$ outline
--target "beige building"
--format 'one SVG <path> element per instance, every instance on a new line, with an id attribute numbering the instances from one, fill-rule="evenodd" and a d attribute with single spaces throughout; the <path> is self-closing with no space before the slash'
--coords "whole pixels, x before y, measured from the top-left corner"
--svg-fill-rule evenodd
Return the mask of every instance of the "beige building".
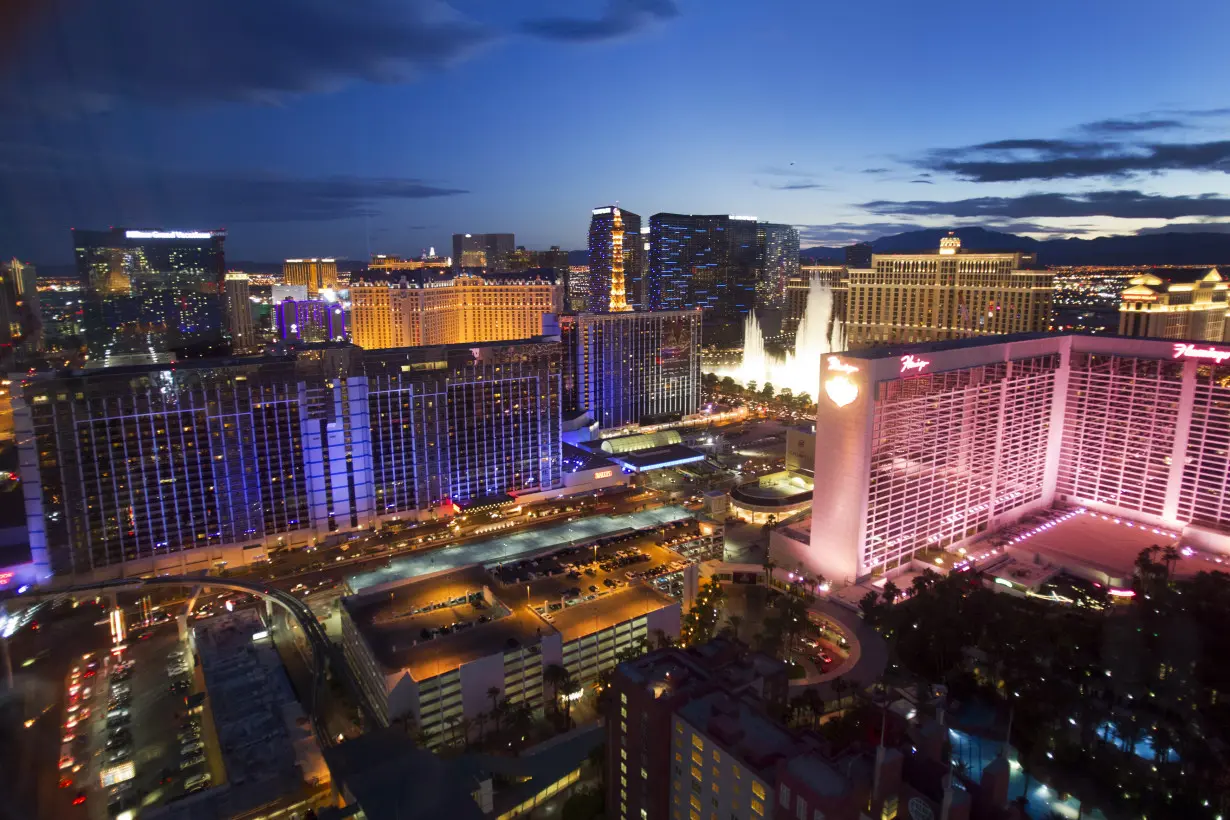
<path id="1" fill-rule="evenodd" d="M 225 303 L 228 329 L 233 350 L 237 352 L 245 352 L 253 350 L 259 346 L 251 309 L 249 276 L 242 272 L 228 272 L 225 276 L 224 285 Z"/>
<path id="2" fill-rule="evenodd" d="M 1119 335 L 1126 336 L 1218 342 L 1226 339 L 1225 328 L 1227 317 L 1227 294 L 1230 286 L 1214 267 L 1202 275 L 1190 276 L 1161 277 L 1152 273 L 1143 274 L 1130 279 L 1128 288 L 1121 293 Z"/>
<path id="3" fill-rule="evenodd" d="M 336 260 L 331 258 L 313 258 L 309 259 L 286 259 L 283 268 L 283 284 L 306 286 L 309 297 L 314 298 L 322 289 L 338 289 L 338 272 Z"/>
<path id="4" fill-rule="evenodd" d="M 437 257 L 432 255 L 419 259 L 404 259 L 395 255 L 373 254 L 368 267 L 368 271 L 377 271 L 387 273 L 397 271 L 430 269 L 449 270 L 452 266 L 452 261 L 446 257 Z"/>
<path id="5" fill-rule="evenodd" d="M 463 274 L 434 281 L 428 279 L 387 281 L 363 278 L 351 284 L 352 335 L 355 345 L 369 349 L 426 345 L 474 343 L 529 338 L 543 334 L 543 314 L 562 312 L 562 286 L 542 277 L 505 275 L 485 276 Z"/>
<path id="6" fill-rule="evenodd" d="M 959 238 L 951 235 L 942 239 L 939 250 L 921 253 L 873 254 L 871 269 L 850 269 L 847 274 L 846 331 L 849 349 L 1015 333 L 1049 330 L 1053 295 L 1053 274 L 1033 268 L 1036 263 L 1035 255 L 1018 252 L 977 252 L 961 250 Z"/>

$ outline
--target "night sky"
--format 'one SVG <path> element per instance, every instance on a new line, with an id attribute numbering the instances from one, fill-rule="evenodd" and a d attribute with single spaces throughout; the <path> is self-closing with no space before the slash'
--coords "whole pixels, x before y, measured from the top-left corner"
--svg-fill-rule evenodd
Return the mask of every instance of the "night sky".
<path id="1" fill-rule="evenodd" d="M 446 254 L 452 232 L 512 231 L 528 247 L 583 248 L 590 207 L 616 202 L 644 216 L 659 211 L 738 213 L 800 226 L 804 245 L 838 244 L 920 226 L 982 225 L 1036 236 L 1123 233 L 1164 228 L 1230 230 L 1230 64 L 1225 43 L 1230 7 L 1224 0 L 1057 0 L 923 3 L 916 0 L 391 0 L 26 0 L 28 15 L 5 11 L 0 106 L 0 254 L 56 264 L 71 260 L 70 227 L 229 228 L 227 258 L 254 261 L 315 254 L 364 259 L 369 252 L 413 254 L 432 244 Z"/>

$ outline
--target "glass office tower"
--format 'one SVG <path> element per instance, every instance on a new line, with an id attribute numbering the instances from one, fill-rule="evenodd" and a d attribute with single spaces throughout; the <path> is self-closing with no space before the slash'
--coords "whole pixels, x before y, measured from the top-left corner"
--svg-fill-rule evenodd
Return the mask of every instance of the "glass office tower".
<path id="1" fill-rule="evenodd" d="M 185 352 L 223 342 L 226 328 L 224 305 L 224 231 L 161 231 L 112 229 L 105 231 L 73 230 L 73 236 L 78 272 L 84 292 L 84 330 L 92 361 L 103 363 L 117 363 L 166 360 L 171 351 Z"/>

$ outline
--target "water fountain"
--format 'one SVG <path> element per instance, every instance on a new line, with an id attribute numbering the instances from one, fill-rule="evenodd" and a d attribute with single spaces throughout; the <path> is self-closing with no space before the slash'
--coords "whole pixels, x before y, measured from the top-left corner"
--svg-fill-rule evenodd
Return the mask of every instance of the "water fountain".
<path id="1" fill-rule="evenodd" d="M 778 392 L 787 387 L 796 395 L 806 393 L 814 400 L 819 396 L 820 362 L 823 354 L 844 349 L 845 343 L 843 321 L 833 316 L 833 295 L 831 289 L 817 277 L 812 277 L 805 310 L 797 329 L 794 348 L 783 356 L 774 355 L 766 349 L 763 334 L 753 312 L 749 312 L 745 321 L 744 346 L 740 362 L 736 365 L 716 367 L 712 372 L 719 377 L 729 377 L 744 385 L 754 381 L 758 387 L 770 382 Z"/>

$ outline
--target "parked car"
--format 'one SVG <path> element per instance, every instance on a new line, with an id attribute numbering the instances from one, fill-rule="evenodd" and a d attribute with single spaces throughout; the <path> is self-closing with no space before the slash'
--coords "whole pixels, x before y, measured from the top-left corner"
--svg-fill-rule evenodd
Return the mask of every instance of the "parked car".
<path id="1" fill-rule="evenodd" d="M 188 769 L 205 762 L 205 755 L 200 753 L 181 760 L 178 767 L 182 770 Z"/>
<path id="2" fill-rule="evenodd" d="M 211 781 L 211 774 L 207 772 L 203 772 L 188 778 L 185 782 L 184 787 L 185 793 L 193 793 L 208 787 Z"/>

